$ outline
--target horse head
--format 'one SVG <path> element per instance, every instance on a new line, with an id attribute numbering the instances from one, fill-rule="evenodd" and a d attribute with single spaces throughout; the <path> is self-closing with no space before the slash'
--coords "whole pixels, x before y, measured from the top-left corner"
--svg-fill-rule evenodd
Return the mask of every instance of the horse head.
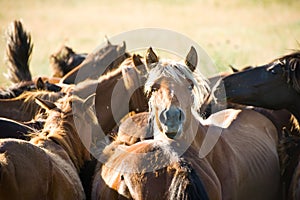
<path id="1" fill-rule="evenodd" d="M 300 72 L 299 68 L 300 62 L 300 52 L 296 52 L 277 59 L 267 64 L 232 74 L 224 78 L 222 82 L 225 88 L 227 100 L 232 103 L 237 103 L 274 109 L 288 108 L 292 104 L 294 100 L 299 98 L 300 86 L 299 81 Z M 220 84 L 215 91 L 215 95 L 218 99 L 222 91 L 222 84 Z"/>
<path id="2" fill-rule="evenodd" d="M 167 138 L 172 139 L 179 137 L 184 130 L 186 130 L 193 113 L 197 113 L 208 91 L 207 83 L 199 74 L 195 73 L 197 61 L 197 55 L 196 50 L 192 47 L 185 60 L 185 64 L 168 60 L 162 60 L 160 61 L 151 48 L 149 48 L 146 62 L 149 70 L 148 78 L 145 84 L 145 91 L 149 98 L 149 109 L 150 115 L 149 119 L 150 129 L 153 129 L 154 137 L 166 136 Z"/>

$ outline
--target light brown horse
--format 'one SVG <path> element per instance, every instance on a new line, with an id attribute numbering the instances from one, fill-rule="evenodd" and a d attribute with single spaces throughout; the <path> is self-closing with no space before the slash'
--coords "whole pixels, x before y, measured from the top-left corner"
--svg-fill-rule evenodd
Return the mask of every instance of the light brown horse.
<path id="1" fill-rule="evenodd" d="M 0 199 L 54 199 L 52 200 L 76 199 L 81 200 L 86 198 L 78 174 L 79 171 L 85 161 L 90 159 L 89 153 L 85 147 L 82 141 L 89 143 L 92 132 L 92 125 L 96 122 L 96 118 L 90 108 L 92 103 L 91 98 L 84 101 L 74 96 L 66 96 L 58 101 L 57 105 L 38 99 L 39 103 L 43 105 L 47 110 L 49 116 L 46 121 L 44 129 L 40 132 L 32 133 L 32 138 L 29 142 L 21 140 L 11 139 L 4 139 L 0 140 Z M 76 103 L 81 106 L 81 110 L 73 111 L 71 106 Z"/>
<path id="2" fill-rule="evenodd" d="M 110 134 L 112 130 L 127 113 L 132 111 L 139 112 L 146 111 L 148 107 L 147 104 L 147 100 L 143 92 L 143 84 L 145 81 L 145 67 L 139 56 L 134 55 L 125 60 L 118 68 L 102 76 L 97 80 L 88 80 L 78 84 L 74 88 L 73 94 L 84 98 L 96 92 L 95 99 L 95 111 L 97 115 L 98 121 L 104 134 Z"/>
<path id="3" fill-rule="evenodd" d="M 100 158 L 103 164 L 100 163 L 96 172 L 93 187 L 92 199 L 181 199 L 208 199 L 201 180 L 204 176 L 207 181 L 212 181 L 214 174 L 210 174 L 203 171 L 201 178 L 196 174 L 197 172 L 185 158 L 180 157 L 176 150 L 180 144 L 176 142 L 169 142 L 153 140 L 145 140 L 141 142 L 137 142 L 131 138 L 122 138 L 119 133 L 118 136 L 114 142 L 105 148 L 103 153 Z M 148 66 L 155 62 L 150 59 L 157 57 L 150 48 L 146 56 L 146 62 Z M 129 130 L 123 123 L 121 125 L 124 131 L 132 131 L 129 135 L 133 135 L 137 132 L 144 132 L 134 129 Z M 209 169 L 210 167 L 207 162 L 202 165 Z M 197 152 L 190 152 L 193 158 Z M 131 146 L 123 145 L 123 143 L 132 144 Z M 128 118 L 134 120 L 134 116 Z M 127 133 L 122 133 L 123 137 Z M 146 113 L 141 115 L 148 116 Z M 141 122 L 142 126 L 145 121 Z M 141 127 L 146 132 L 145 128 Z"/>
<path id="4" fill-rule="evenodd" d="M 277 130 L 270 120 L 257 112 L 250 110 L 239 110 L 229 109 L 213 114 L 206 120 L 202 120 L 197 111 L 203 102 L 207 92 L 206 84 L 195 70 L 197 56 L 194 51 L 188 58 L 194 58 L 187 62 L 189 70 L 185 65 L 171 61 L 161 61 L 151 65 L 153 69 L 149 72 L 149 76 L 145 86 L 146 92 L 150 95 L 149 106 L 150 114 L 148 131 L 152 132 L 154 140 L 163 141 L 179 148 L 174 148 L 177 155 L 187 161 L 203 183 L 210 199 L 281 199 L 280 172 L 277 150 Z M 127 149 L 112 147 L 107 155 L 109 165 L 102 169 L 98 174 L 105 187 L 111 189 L 113 194 L 119 193 L 128 198 L 128 194 L 144 186 L 139 180 L 148 181 L 145 170 L 139 171 L 131 180 L 130 175 L 121 176 L 124 170 L 136 169 L 140 163 L 131 157 L 127 162 L 122 162 L 126 156 Z M 154 167 L 158 160 L 146 154 L 144 166 Z M 137 153 L 148 153 L 147 148 L 143 149 L 141 143 L 137 143 L 127 148 L 135 146 Z M 137 193 L 146 199 L 145 195 L 157 190 L 147 187 L 147 193 Z M 116 156 L 112 152 L 121 152 L 122 157 Z M 126 187 L 128 183 L 132 183 L 131 187 Z M 104 194 L 96 191 L 96 195 Z M 135 196 L 131 198 L 144 199 Z"/>
<path id="5" fill-rule="evenodd" d="M 227 110 L 214 114 L 206 121 L 202 121 L 197 112 L 204 100 L 205 92 L 205 85 L 197 73 L 191 73 L 195 69 L 194 65 L 190 66 L 188 62 L 189 70 L 183 65 L 166 61 L 162 61 L 157 63 L 149 73 L 149 77 L 145 85 L 146 91 L 151 96 L 149 101 L 150 121 L 155 139 L 174 139 L 182 143 L 187 144 L 187 151 L 191 148 L 196 149 L 201 157 L 208 162 L 216 175 L 221 187 L 220 197 L 223 199 L 278 199 L 280 192 L 280 172 L 277 151 L 277 133 L 276 129 L 269 119 L 258 113 L 250 110 Z M 204 180 L 204 185 L 208 192 L 210 198 L 215 200 L 214 196 L 217 191 L 213 192 Z M 202 166 L 191 165 L 196 168 Z"/>

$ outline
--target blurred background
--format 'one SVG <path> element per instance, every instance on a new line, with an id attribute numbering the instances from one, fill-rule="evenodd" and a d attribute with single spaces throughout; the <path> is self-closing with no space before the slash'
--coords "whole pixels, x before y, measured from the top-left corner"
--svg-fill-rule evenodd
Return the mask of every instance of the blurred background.
<path id="1" fill-rule="evenodd" d="M 249 65 L 257 65 L 266 63 L 295 49 L 299 49 L 300 35 L 300 0 L 294 0 L 204 0 L 131 0 L 83 0 L 16 0 L 12 1 L 0 0 L 0 85 L 2 86 L 8 83 L 3 74 L 6 70 L 4 61 L 5 47 L 4 33 L 9 23 L 16 19 L 22 19 L 26 29 L 31 33 L 34 45 L 30 68 L 33 76 L 42 75 L 51 75 L 51 70 L 49 66 L 49 56 L 58 50 L 60 46 L 64 44 L 72 48 L 77 53 L 89 53 L 104 41 L 105 34 L 109 37 L 127 31 L 139 28 L 152 27 L 169 29 L 185 35 L 198 43 L 208 54 L 213 60 L 220 71 L 229 71 L 229 65 L 239 68 Z"/>

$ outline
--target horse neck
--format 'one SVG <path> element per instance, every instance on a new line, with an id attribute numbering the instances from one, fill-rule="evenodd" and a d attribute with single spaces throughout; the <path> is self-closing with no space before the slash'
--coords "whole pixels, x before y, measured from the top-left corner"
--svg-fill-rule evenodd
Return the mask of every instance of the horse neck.
<path id="1" fill-rule="evenodd" d="M 126 88 L 123 80 L 121 80 L 122 76 L 121 71 L 116 71 L 118 72 L 113 74 L 113 75 L 106 78 L 102 78 L 99 82 L 96 90 L 95 105 L 96 110 L 99 124 L 100 124 L 104 133 L 109 133 L 116 125 L 118 121 L 128 113 L 128 108 L 126 100 L 129 100 L 130 95 Z M 113 109 L 117 109 L 114 113 Z"/>
<path id="2" fill-rule="evenodd" d="M 24 100 L 20 99 L 17 100 L 13 99 L 7 99 L 3 100 L 0 100 L 0 113 L 2 117 L 5 117 L 13 119 L 20 121 L 28 121 L 32 120 L 35 115 L 38 111 L 40 109 L 37 109 L 38 105 L 34 106 L 32 105 L 28 102 L 25 103 Z"/>
<path id="3" fill-rule="evenodd" d="M 188 144 L 192 144 L 190 146 L 197 150 L 198 151 L 200 151 L 202 145 L 205 138 L 207 134 L 207 128 L 203 125 L 199 119 L 196 119 L 196 117 L 192 115 L 190 119 L 188 119 L 189 121 L 189 123 L 185 125 L 184 129 L 184 133 L 183 137 L 186 136 L 184 139 Z"/>
<path id="4" fill-rule="evenodd" d="M 49 116 L 46 121 L 43 131 L 35 138 L 33 138 L 32 142 L 39 145 L 48 150 L 59 156 L 68 162 L 72 162 L 78 172 L 82 166 L 83 166 L 84 162 L 90 159 L 89 153 L 82 143 L 78 134 L 74 123 L 73 118 L 66 121 L 64 119 L 60 118 L 54 121 L 53 122 L 51 116 Z"/>

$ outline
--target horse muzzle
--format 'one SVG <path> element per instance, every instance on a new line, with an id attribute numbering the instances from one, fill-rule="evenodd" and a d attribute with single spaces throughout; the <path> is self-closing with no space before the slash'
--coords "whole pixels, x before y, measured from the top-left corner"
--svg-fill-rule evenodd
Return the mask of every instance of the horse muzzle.
<path id="1" fill-rule="evenodd" d="M 183 111 L 179 108 L 174 106 L 171 106 L 169 109 L 165 109 L 160 113 L 159 118 L 163 128 L 163 130 L 167 137 L 172 139 L 176 137 L 177 135 L 181 133 L 184 121 L 185 121 L 185 115 Z"/>

